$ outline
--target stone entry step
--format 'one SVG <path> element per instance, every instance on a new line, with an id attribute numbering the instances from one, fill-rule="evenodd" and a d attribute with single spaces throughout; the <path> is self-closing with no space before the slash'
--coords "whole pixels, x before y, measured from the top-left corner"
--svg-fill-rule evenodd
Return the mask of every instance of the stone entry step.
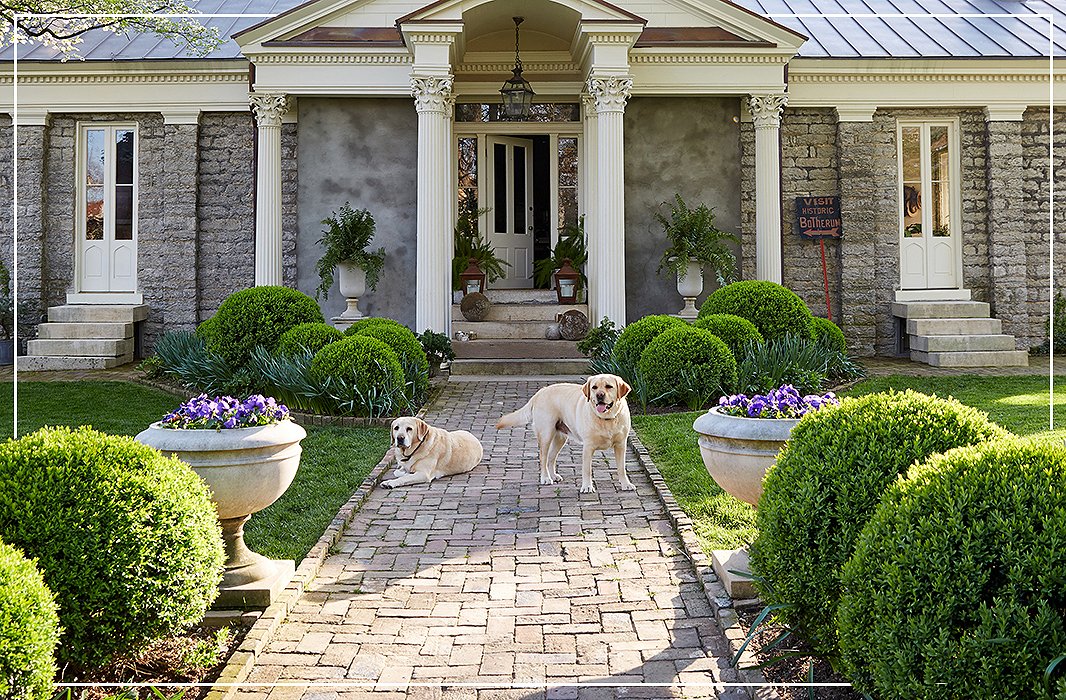
<path id="1" fill-rule="evenodd" d="M 575 305 L 561 305 L 554 303 L 494 303 L 490 307 L 487 317 L 481 322 L 468 322 L 461 313 L 460 304 L 452 304 L 452 317 L 453 323 L 477 323 L 523 321 L 541 321 L 547 323 L 555 322 L 558 315 L 570 310 L 578 310 L 588 316 L 588 308 L 587 304 Z"/>
<path id="2" fill-rule="evenodd" d="M 453 348 L 457 359 L 511 359 L 516 360 L 539 359 L 565 359 L 584 360 L 583 355 L 577 350 L 576 343 L 562 340 L 556 341 L 543 340 L 536 342 L 521 340 L 494 339 L 492 340 L 453 341 Z"/>
<path id="3" fill-rule="evenodd" d="M 32 356 L 53 356 L 106 357 L 132 356 L 134 343 L 134 338 L 112 339 L 73 338 L 75 339 L 42 339 L 30 340 L 27 344 L 28 354 Z"/>
<path id="4" fill-rule="evenodd" d="M 895 302 L 892 307 L 893 315 L 910 319 L 989 318 L 990 314 L 990 306 L 987 302 L 967 301 L 933 301 L 929 302 Z"/>
<path id="5" fill-rule="evenodd" d="M 19 359 L 19 369 L 25 371 L 76 370 L 81 369 L 108 369 L 134 361 L 135 324 L 146 319 L 149 312 L 148 305 L 111 305 L 68 304 L 48 308 L 48 322 L 39 325 L 38 338 L 27 342 L 28 355 Z"/>
<path id="6" fill-rule="evenodd" d="M 1028 353 L 1024 350 L 1012 350 L 981 352 L 924 352 L 913 350 L 910 355 L 912 360 L 938 367 L 995 367 L 1028 366 Z"/>
<path id="7" fill-rule="evenodd" d="M 923 336 L 915 335 L 910 337 L 910 347 L 911 351 L 932 352 L 977 352 L 1000 351 L 1014 351 L 1016 347 L 1015 337 L 999 333 L 998 335 L 941 335 Z"/>
<path id="8" fill-rule="evenodd" d="M 1007 367 L 1028 365 L 1028 352 L 1018 349 L 1014 336 L 1003 334 L 1001 320 L 990 317 L 990 307 L 987 302 L 961 301 L 930 301 L 896 302 L 892 305 L 893 315 L 903 319 L 911 360 L 939 367 Z"/>
<path id="9" fill-rule="evenodd" d="M 44 371 L 79 370 L 92 370 L 109 369 L 123 365 L 133 361 L 135 357 L 131 354 L 117 357 L 51 356 L 37 356 L 29 355 L 17 358 L 19 372 Z"/>
<path id="10" fill-rule="evenodd" d="M 477 375 L 530 377 L 543 376 L 588 376 L 588 361 L 569 359 L 457 359 L 452 361 L 450 371 L 453 376 L 468 376 Z"/>
<path id="11" fill-rule="evenodd" d="M 546 340 L 546 334 L 553 321 L 484 321 L 480 322 L 460 321 L 452 321 L 452 332 L 462 331 L 471 334 L 478 340 L 497 339 L 531 339 Z"/>
<path id="12" fill-rule="evenodd" d="M 81 304 L 69 304 L 48 308 L 48 322 L 84 323 L 93 322 L 118 323 L 131 323 L 146 320 L 149 310 L 148 305 L 103 305 Z"/>

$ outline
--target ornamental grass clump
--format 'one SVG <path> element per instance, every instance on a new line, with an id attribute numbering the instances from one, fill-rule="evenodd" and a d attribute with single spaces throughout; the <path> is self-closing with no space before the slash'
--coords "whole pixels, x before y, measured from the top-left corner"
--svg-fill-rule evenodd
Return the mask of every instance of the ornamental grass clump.
<path id="1" fill-rule="evenodd" d="M 825 406 L 834 406 L 840 404 L 834 392 L 803 395 L 791 385 L 786 384 L 763 395 L 748 396 L 744 394 L 738 394 L 720 397 L 718 404 L 719 413 L 733 416 L 764 419 L 798 419 L 810 412 L 815 411 Z"/>
<path id="2" fill-rule="evenodd" d="M 224 560 L 223 545 L 216 514 L 206 485 L 186 464 L 126 437 L 109 436 L 87 428 L 44 428 L 24 437 L 0 444 L 0 530 L 5 540 L 36 560 L 45 581 L 56 597 L 63 636 L 57 659 L 77 673 L 103 665 L 116 656 L 136 653 L 151 641 L 171 635 L 201 620 L 217 594 Z"/>
<path id="3" fill-rule="evenodd" d="M 18 549 L 0 541 L 0 698 L 15 700 L 46 700 L 52 697 L 53 681 L 56 671 L 54 652 L 60 637 L 60 631 L 54 596 L 48 588 L 34 562 L 26 558 Z"/>
<path id="4" fill-rule="evenodd" d="M 976 444 L 1008 434 L 983 413 L 958 402 L 909 391 L 874 394 L 842 400 L 839 405 L 827 406 L 805 416 L 792 430 L 791 437 L 766 475 L 756 513 L 759 535 L 751 547 L 751 560 L 760 594 L 768 604 L 783 606 L 775 612 L 780 621 L 803 636 L 818 653 L 831 659 L 838 657 L 836 616 L 841 590 L 841 568 L 851 555 L 859 533 L 880 501 L 883 491 L 916 461 L 956 447 Z"/>
<path id="5" fill-rule="evenodd" d="M 243 402 L 231 396 L 221 396 L 209 397 L 204 393 L 180 405 L 176 410 L 167 414 L 160 422 L 159 428 L 190 430 L 197 429 L 217 430 L 255 427 L 273 424 L 290 418 L 288 407 L 277 403 L 275 399 L 258 394 L 250 395 Z"/>

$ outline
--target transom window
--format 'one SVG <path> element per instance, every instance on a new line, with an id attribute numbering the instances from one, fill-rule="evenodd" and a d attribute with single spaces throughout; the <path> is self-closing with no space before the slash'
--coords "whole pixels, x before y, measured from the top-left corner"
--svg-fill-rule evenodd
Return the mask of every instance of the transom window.
<path id="1" fill-rule="evenodd" d="M 538 103 L 530 106 L 530 115 L 521 121 L 528 122 L 580 122 L 580 105 L 576 103 Z M 502 104 L 484 103 L 460 103 L 455 106 L 455 122 L 492 122 L 511 121 L 503 113 L 503 108 Z"/>

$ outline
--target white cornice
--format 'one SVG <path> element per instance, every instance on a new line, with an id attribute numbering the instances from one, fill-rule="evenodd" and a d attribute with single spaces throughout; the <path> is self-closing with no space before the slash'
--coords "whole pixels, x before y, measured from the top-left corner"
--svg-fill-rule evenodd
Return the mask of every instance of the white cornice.
<path id="1" fill-rule="evenodd" d="M 402 65 L 411 64 L 413 60 L 409 52 L 405 49 L 395 50 L 386 52 L 381 50 L 373 52 L 368 51 L 356 52 L 350 49 L 340 49 L 313 51 L 305 50 L 293 50 L 283 53 L 250 54 L 249 58 L 256 64 L 338 64 L 385 65 Z"/>
<path id="2" fill-rule="evenodd" d="M 690 65 L 711 64 L 762 64 L 785 65 L 788 61 L 788 55 L 781 53 L 741 53 L 722 51 L 693 53 L 695 52 L 679 52 L 676 48 L 667 51 L 651 49 L 636 49 L 631 52 L 630 59 L 631 64 L 660 64 L 677 65 L 686 64 Z"/>

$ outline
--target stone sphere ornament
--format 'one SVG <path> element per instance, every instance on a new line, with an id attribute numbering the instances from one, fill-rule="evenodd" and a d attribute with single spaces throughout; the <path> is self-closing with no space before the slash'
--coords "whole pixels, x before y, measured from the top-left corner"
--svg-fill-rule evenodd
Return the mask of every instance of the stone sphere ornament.
<path id="1" fill-rule="evenodd" d="M 467 320 L 476 322 L 485 320 L 491 307 L 491 303 L 487 297 L 481 293 L 472 293 L 464 296 L 460 304 L 460 309 L 462 314 Z"/>
<path id="2" fill-rule="evenodd" d="M 547 326 L 545 334 L 545 338 L 548 340 L 557 340 L 561 339 L 561 332 L 560 327 L 558 323 L 552 323 Z"/>
<path id="3" fill-rule="evenodd" d="M 563 339 L 571 341 L 576 341 L 585 338 L 589 332 L 590 326 L 588 318 L 583 312 L 576 310 L 571 310 L 564 313 L 559 316 L 559 322 L 560 332 Z"/>

